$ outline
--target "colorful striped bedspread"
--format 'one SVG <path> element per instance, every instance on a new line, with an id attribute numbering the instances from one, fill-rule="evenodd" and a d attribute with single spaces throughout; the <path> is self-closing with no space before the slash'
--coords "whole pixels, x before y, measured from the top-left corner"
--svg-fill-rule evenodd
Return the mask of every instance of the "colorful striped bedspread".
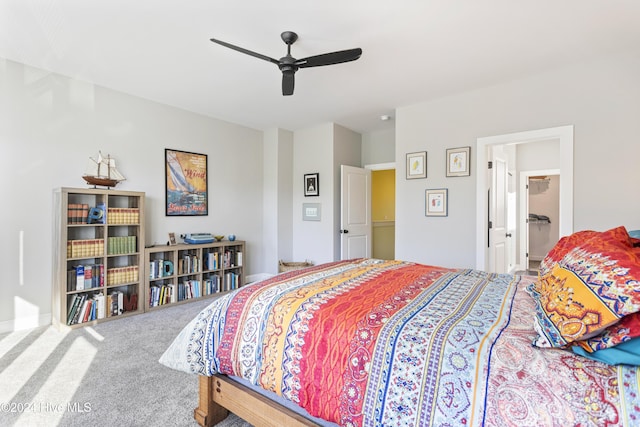
<path id="1" fill-rule="evenodd" d="M 404 262 L 367 259 L 337 262 L 285 273 L 222 296 L 200 313 L 178 336 L 159 361 L 172 368 L 204 375 L 219 373 L 239 376 L 296 403 L 314 416 L 345 426 L 441 426 L 456 425 L 479 426 L 571 426 L 638 425 L 640 421 L 640 399 L 637 368 L 610 366 L 576 356 L 567 351 L 533 348 L 533 301 L 524 288 L 533 278 L 490 274 L 474 270 L 455 270 Z"/>

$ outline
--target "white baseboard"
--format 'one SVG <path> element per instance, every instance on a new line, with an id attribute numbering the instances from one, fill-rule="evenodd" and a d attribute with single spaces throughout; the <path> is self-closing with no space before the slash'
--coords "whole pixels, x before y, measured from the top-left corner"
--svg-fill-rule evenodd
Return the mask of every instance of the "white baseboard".
<path id="1" fill-rule="evenodd" d="M 30 329 L 41 326 L 45 326 L 50 325 L 52 321 L 52 317 L 51 313 L 46 313 L 35 316 L 31 316 L 14 319 L 0 322 L 0 334 L 13 332 L 21 330 Z"/>

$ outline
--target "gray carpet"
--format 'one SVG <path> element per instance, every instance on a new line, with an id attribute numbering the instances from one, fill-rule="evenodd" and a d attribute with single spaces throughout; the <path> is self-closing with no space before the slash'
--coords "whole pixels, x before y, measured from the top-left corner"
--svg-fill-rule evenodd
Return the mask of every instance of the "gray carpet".
<path id="1" fill-rule="evenodd" d="M 208 299 L 102 323 L 94 327 L 79 328 L 68 332 L 61 332 L 50 326 L 0 335 L 0 426 L 79 426 L 196 426 L 193 416 L 193 410 L 197 403 L 197 376 L 174 371 L 159 364 L 158 359 L 176 335 L 198 312 L 213 300 Z M 218 426 L 223 427 L 247 427 L 247 424 L 232 415 Z"/>

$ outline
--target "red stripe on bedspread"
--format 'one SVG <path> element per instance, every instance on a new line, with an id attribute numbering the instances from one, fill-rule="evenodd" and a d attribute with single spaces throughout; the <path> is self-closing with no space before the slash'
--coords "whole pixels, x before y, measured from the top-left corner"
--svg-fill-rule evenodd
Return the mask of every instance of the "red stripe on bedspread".
<path id="1" fill-rule="evenodd" d="M 375 277 L 357 278 L 363 282 L 349 292 L 349 299 L 339 298 L 330 299 L 320 306 L 309 323 L 309 330 L 305 336 L 301 359 L 299 380 L 301 387 L 298 397 L 302 406 L 312 415 L 347 426 L 351 420 L 360 425 L 363 395 L 368 377 L 368 363 L 380 329 L 389 317 L 404 307 L 407 303 L 439 277 L 450 270 L 439 267 L 410 264 L 397 269 L 376 272 Z"/>
<path id="2" fill-rule="evenodd" d="M 238 331 L 240 330 L 246 313 L 245 309 L 249 300 L 256 294 L 264 289 L 295 278 L 299 276 L 303 276 L 325 270 L 329 270 L 337 265 L 355 262 L 358 260 L 352 260 L 348 261 L 338 261 L 311 267 L 304 269 L 287 272 L 276 276 L 251 286 L 240 288 L 231 302 L 227 311 L 224 330 L 220 341 L 220 345 L 217 350 L 217 355 L 219 359 L 219 372 L 224 374 L 242 376 L 234 368 L 235 355 L 233 353 L 234 349 L 234 345 L 239 337 Z"/>

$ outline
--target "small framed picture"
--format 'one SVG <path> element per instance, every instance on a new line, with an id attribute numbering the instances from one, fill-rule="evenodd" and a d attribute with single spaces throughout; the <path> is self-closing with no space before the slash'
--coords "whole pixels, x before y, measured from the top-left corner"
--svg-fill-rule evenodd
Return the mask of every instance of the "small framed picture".
<path id="1" fill-rule="evenodd" d="M 447 162 L 446 175 L 447 177 L 466 176 L 470 176 L 470 147 L 462 147 L 458 148 L 446 149 L 446 158 Z"/>
<path id="2" fill-rule="evenodd" d="M 425 193 L 425 216 L 448 216 L 448 189 L 427 189 Z"/>
<path id="3" fill-rule="evenodd" d="M 312 196 L 319 196 L 319 173 L 313 173 L 309 174 L 304 174 L 304 193 L 305 197 Z"/>
<path id="4" fill-rule="evenodd" d="M 421 152 L 408 153 L 406 156 L 406 179 L 410 179 L 427 178 L 427 152 L 425 151 Z"/>
<path id="5" fill-rule="evenodd" d="M 176 236 L 174 232 L 169 232 L 168 235 L 169 235 L 169 239 L 168 244 L 171 246 L 177 245 Z"/>

